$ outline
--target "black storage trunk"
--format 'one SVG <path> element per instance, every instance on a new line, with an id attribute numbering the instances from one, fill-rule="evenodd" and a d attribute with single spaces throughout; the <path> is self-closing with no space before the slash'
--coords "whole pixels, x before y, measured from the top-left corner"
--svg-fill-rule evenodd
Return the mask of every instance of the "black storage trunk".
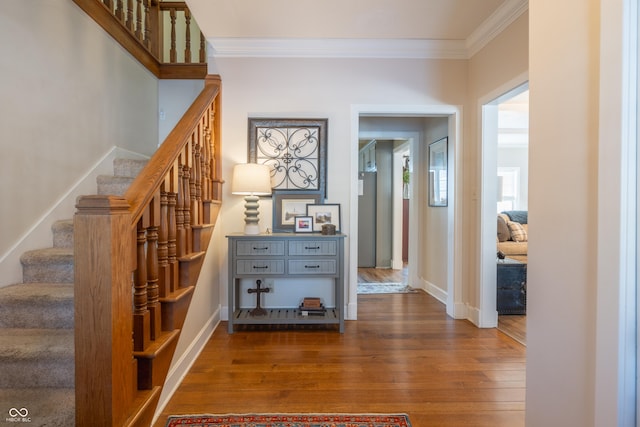
<path id="1" fill-rule="evenodd" d="M 526 314 L 526 288 L 527 264 L 507 258 L 507 259 L 497 261 L 497 308 L 498 314 Z"/>

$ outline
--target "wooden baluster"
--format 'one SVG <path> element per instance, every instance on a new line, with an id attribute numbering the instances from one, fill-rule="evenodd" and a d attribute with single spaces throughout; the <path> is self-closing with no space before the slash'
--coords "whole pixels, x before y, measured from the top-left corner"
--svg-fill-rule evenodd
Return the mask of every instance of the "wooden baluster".
<path id="1" fill-rule="evenodd" d="M 184 63 L 191 63 L 191 41 L 190 39 L 191 35 L 191 31 L 190 27 L 191 23 L 191 18 L 190 11 L 187 7 L 184 11 L 185 17 L 185 26 L 186 24 L 185 33 L 185 42 Z"/>
<path id="2" fill-rule="evenodd" d="M 170 48 L 170 63 L 174 63 L 177 61 L 176 56 L 177 58 L 176 41 L 176 12 L 175 8 L 171 8 L 170 11 L 171 33 L 170 40 L 171 47 Z"/>
<path id="3" fill-rule="evenodd" d="M 117 0 L 117 4 L 116 9 L 114 14 L 117 19 L 121 22 L 124 22 L 124 12 L 123 1 L 121 0 Z"/>
<path id="4" fill-rule="evenodd" d="M 166 297 L 171 291 L 170 287 L 169 256 L 169 221 L 169 195 L 165 190 L 166 186 L 166 182 L 161 185 L 160 208 L 160 225 L 158 233 L 158 284 L 160 297 Z"/>
<path id="5" fill-rule="evenodd" d="M 142 35 L 142 9 L 141 4 L 142 0 L 136 0 L 136 26 L 135 35 L 137 39 L 141 41 L 143 40 Z"/>
<path id="6" fill-rule="evenodd" d="M 150 35 L 151 29 L 150 14 L 150 0 L 143 0 L 144 12 L 144 45 L 147 49 L 151 49 L 151 40 Z"/>
<path id="7" fill-rule="evenodd" d="M 161 330 L 161 314 L 159 298 L 158 275 L 158 227 L 152 219 L 152 224 L 147 229 L 147 252 L 146 256 L 147 266 L 147 308 L 150 314 L 150 336 L 151 340 L 155 340 L 159 337 Z"/>
<path id="8" fill-rule="evenodd" d="M 147 266 L 145 258 L 146 230 L 143 225 L 143 220 L 138 221 L 137 236 L 137 248 L 136 253 L 137 267 L 134 274 L 134 293 L 133 297 L 134 309 L 134 351 L 142 351 L 150 344 L 150 314 L 147 308 Z"/>
<path id="9" fill-rule="evenodd" d="M 184 181 L 183 177 L 184 171 L 183 167 L 179 164 L 178 169 L 178 187 L 176 207 L 175 209 L 176 215 L 176 254 L 178 258 L 183 257 L 186 253 L 185 214 L 184 216 L 185 196 Z"/>
<path id="10" fill-rule="evenodd" d="M 127 9 L 126 26 L 129 31 L 133 31 L 134 26 L 133 25 L 134 19 L 133 4 L 133 0 L 127 0 Z"/>
<path id="11" fill-rule="evenodd" d="M 206 40 L 203 33 L 201 31 L 200 33 L 200 41 L 199 58 L 199 62 L 201 63 L 205 63 L 206 61 Z"/>
<path id="12" fill-rule="evenodd" d="M 108 10 L 112 13 L 113 13 L 114 9 L 114 5 L 112 0 L 103 0 L 103 3 Z"/>
<path id="13" fill-rule="evenodd" d="M 201 195 L 202 188 L 201 147 L 200 143 L 196 142 L 194 149 L 194 176 L 192 179 L 193 184 L 192 193 L 192 224 L 203 224 L 202 207 L 202 193 Z"/>
<path id="14" fill-rule="evenodd" d="M 177 193 L 173 192 L 167 193 L 168 199 L 168 253 L 169 275 L 169 286 L 171 293 L 179 288 L 179 271 L 177 257 L 177 247 L 176 243 L 177 227 L 176 213 Z"/>
<path id="15" fill-rule="evenodd" d="M 190 186 L 191 176 L 190 169 L 186 164 L 183 168 L 183 178 L 184 200 L 184 219 L 185 249 L 186 253 L 191 253 L 193 250 L 192 240 L 191 217 L 191 184 Z"/>
<path id="16" fill-rule="evenodd" d="M 202 199 L 207 201 L 211 200 L 211 196 L 210 167 L 209 169 L 211 156 L 210 151 L 211 137 L 211 133 L 210 122 L 204 127 L 204 131 L 203 140 L 204 138 L 203 153 L 201 158 L 202 178 Z"/>

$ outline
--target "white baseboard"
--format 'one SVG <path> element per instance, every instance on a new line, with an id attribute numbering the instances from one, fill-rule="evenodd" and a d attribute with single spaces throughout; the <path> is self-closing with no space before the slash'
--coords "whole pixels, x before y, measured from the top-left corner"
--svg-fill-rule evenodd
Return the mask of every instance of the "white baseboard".
<path id="1" fill-rule="evenodd" d="M 0 287 L 22 282 L 22 266 L 19 259 L 25 251 L 52 246 L 52 226 L 56 221 L 73 218 L 77 198 L 82 195 L 97 194 L 97 176 L 113 174 L 113 159 L 118 158 L 132 158 L 147 159 L 148 157 L 114 146 L 81 177 L 77 180 L 75 184 L 52 205 L 10 248 L 7 252 L 0 257 Z"/>
<path id="2" fill-rule="evenodd" d="M 220 307 L 211 316 L 183 354 L 172 365 L 168 373 L 152 424 L 154 424 L 176 391 L 204 348 L 206 344 L 220 323 Z"/>

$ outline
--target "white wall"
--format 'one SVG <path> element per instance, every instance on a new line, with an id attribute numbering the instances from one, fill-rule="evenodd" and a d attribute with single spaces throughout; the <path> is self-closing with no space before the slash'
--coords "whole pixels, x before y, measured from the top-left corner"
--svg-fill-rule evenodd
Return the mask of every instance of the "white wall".
<path id="1" fill-rule="evenodd" d="M 345 234 L 350 235 L 353 229 L 348 221 L 350 217 L 351 185 L 358 177 L 351 176 L 352 154 L 351 139 L 351 105 L 461 105 L 465 100 L 466 61 L 444 60 L 392 60 L 362 59 L 218 58 L 210 63 L 210 72 L 220 73 L 224 84 L 223 111 L 223 177 L 229 183 L 233 164 L 247 161 L 247 118 L 252 116 L 289 117 L 328 117 L 328 202 L 341 204 Z M 227 186 L 223 211 L 225 218 L 225 233 L 235 232 L 243 228 L 243 200 L 230 194 Z M 263 229 L 271 224 L 271 202 L 267 199 L 261 201 L 261 222 Z M 222 301 L 226 301 L 226 288 L 222 288 Z M 221 282 L 226 284 L 227 274 L 224 270 Z M 349 254 L 350 239 L 347 239 L 346 254 Z M 350 262 L 347 255 L 346 266 Z"/>
<path id="2" fill-rule="evenodd" d="M 622 406 L 619 383 L 625 376 L 620 363 L 626 356 L 620 349 L 625 318 L 620 316 L 624 300 L 624 281 L 621 267 L 627 261 L 622 250 L 626 235 L 622 220 L 628 212 L 622 211 L 624 197 L 625 150 L 636 144 L 635 139 L 626 140 L 623 132 L 622 101 L 629 93 L 623 85 L 623 34 L 627 18 L 636 21 L 638 16 L 622 12 L 626 1 L 566 0 L 559 8 L 557 2 L 545 0 L 530 3 L 530 70 L 530 157 L 529 218 L 530 222 L 529 263 L 545 267 L 529 269 L 528 283 L 527 378 L 527 426 L 571 425 L 590 426 L 624 426 L 634 423 L 617 418 Z M 626 375 L 633 388 L 634 372 Z M 558 207 L 562 208 L 564 220 L 558 219 Z M 635 362 L 635 345 L 629 349 Z M 631 405 L 630 412 L 633 420 L 634 409 Z"/>
<path id="3" fill-rule="evenodd" d="M 464 243 L 462 250 L 465 268 L 462 273 L 464 283 L 473 284 L 464 288 L 463 293 L 464 301 L 473 313 L 480 305 L 481 295 L 480 282 L 481 268 L 479 262 L 480 258 L 481 208 L 480 204 L 482 183 L 481 168 L 482 163 L 481 106 L 523 83 L 529 66 L 528 44 L 529 38 L 529 13 L 524 13 L 490 43 L 470 59 L 468 76 L 469 95 L 464 122 L 465 143 L 464 148 L 464 191 L 463 222 L 464 226 L 462 239 Z M 496 222 L 494 213 L 492 221 Z"/>
<path id="4" fill-rule="evenodd" d="M 127 54 L 93 21 L 71 1 L 34 0 L 30 1 L 5 0 L 0 5 L 0 68 L 2 75 L 0 82 L 0 139 L 2 146 L 0 161 L 0 182 L 4 183 L 0 196 L 0 260 L 83 175 L 115 146 L 148 155 L 155 150 L 157 139 L 157 79 Z"/>

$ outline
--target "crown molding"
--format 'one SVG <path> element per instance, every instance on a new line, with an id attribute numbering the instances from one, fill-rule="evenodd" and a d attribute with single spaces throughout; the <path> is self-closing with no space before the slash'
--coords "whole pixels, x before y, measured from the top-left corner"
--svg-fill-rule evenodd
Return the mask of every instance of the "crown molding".
<path id="1" fill-rule="evenodd" d="M 212 49 L 214 57 L 285 57 L 308 58 L 423 58 L 467 59 L 467 54 L 464 41 L 452 40 L 396 39 L 328 39 L 306 38 L 273 38 L 269 39 L 249 38 L 207 38 Z"/>
<path id="2" fill-rule="evenodd" d="M 237 37 L 207 38 L 210 48 L 210 54 L 218 58 L 258 57 L 263 58 L 371 58 L 404 59 L 469 59 L 478 52 L 519 17 L 528 10 L 528 0 L 506 0 L 503 5 L 499 8 L 486 20 L 465 40 L 401 39 L 356 39 L 322 38 L 251 38 Z"/>
<path id="3" fill-rule="evenodd" d="M 466 39 L 466 45 L 468 59 L 472 57 L 488 44 L 492 40 L 524 13 L 528 10 L 528 0 L 508 0 L 487 19 Z"/>

